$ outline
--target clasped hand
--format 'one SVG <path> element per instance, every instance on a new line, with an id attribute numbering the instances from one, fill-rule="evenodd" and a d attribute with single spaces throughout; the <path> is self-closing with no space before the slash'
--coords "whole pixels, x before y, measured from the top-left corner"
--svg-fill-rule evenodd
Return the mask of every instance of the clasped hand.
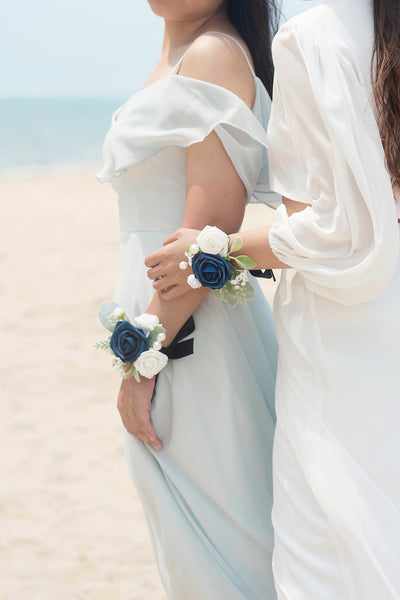
<path id="1" fill-rule="evenodd" d="M 195 229 L 181 228 L 165 239 L 163 247 L 146 257 L 145 262 L 145 266 L 149 268 L 148 272 L 148 276 L 153 282 L 153 286 L 159 293 L 163 299 L 170 300 L 175 299 L 188 292 L 190 288 L 187 283 L 187 278 L 192 272 L 190 267 L 184 270 L 179 268 L 179 264 L 185 260 L 185 251 L 186 247 L 194 243 L 200 231 Z"/>

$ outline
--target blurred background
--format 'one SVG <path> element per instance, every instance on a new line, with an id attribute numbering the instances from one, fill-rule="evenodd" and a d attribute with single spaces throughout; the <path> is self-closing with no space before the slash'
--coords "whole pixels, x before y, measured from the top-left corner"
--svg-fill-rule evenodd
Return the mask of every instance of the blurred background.
<path id="1" fill-rule="evenodd" d="M 39 0 L 15 0 L 3 4 L 0 31 L 0 329 L 0 600 L 166 600 L 157 574 L 140 503 L 124 464 L 122 426 L 115 406 L 119 378 L 111 371 L 108 356 L 93 349 L 93 343 L 104 336 L 95 314 L 99 303 L 112 297 L 118 266 L 118 218 L 114 193 L 108 184 L 100 185 L 94 176 L 101 163 L 102 143 L 115 108 L 143 86 L 160 53 L 163 22 L 152 14 L 145 0 Z M 250 205 L 246 217 L 245 228 L 271 222 L 273 215 L 268 208 Z M 284 0 L 283 13 L 285 19 L 320 2 L 314 1 Z M 272 299 L 277 284 L 267 281 L 263 288 L 268 299 Z"/>
<path id="2" fill-rule="evenodd" d="M 108 127 L 111 113 L 123 101 L 143 86 L 159 55 L 162 33 L 162 21 L 152 13 L 145 0 L 85 0 L 60 0 L 56 2 L 49 0 L 16 0 L 3 5 L 0 27 L 0 176 L 18 167 L 44 167 L 54 165 L 88 164 L 100 160 L 102 141 Z M 286 18 L 317 3 L 298 0 L 286 0 L 283 4 L 283 14 Z"/>

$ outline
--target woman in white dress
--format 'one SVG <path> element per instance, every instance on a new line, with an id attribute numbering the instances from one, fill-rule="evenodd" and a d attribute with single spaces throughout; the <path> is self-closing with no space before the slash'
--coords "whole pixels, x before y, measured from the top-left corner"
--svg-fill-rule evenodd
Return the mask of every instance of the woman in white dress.
<path id="1" fill-rule="evenodd" d="M 276 597 L 272 574 L 272 446 L 275 420 L 274 403 L 277 346 L 271 313 L 259 288 L 251 308 L 223 304 L 205 290 L 191 291 L 172 303 L 153 291 L 143 259 L 158 248 L 166 236 L 182 225 L 200 228 L 210 222 L 228 231 L 240 227 L 246 202 L 254 195 L 263 196 L 269 191 L 266 158 L 266 127 L 270 113 L 270 99 L 261 80 L 254 73 L 252 62 L 268 87 L 272 88 L 271 32 L 275 14 L 272 3 L 259 0 L 246 2 L 213 0 L 149 1 L 151 8 L 166 20 L 162 56 L 145 88 L 131 98 L 115 113 L 104 147 L 104 167 L 97 177 L 102 181 L 111 181 L 118 194 L 121 226 L 121 263 L 115 298 L 132 320 L 145 311 L 157 315 L 167 331 L 167 345 L 192 314 L 195 326 L 187 341 L 174 348 L 184 357 L 171 359 L 156 380 L 142 378 L 140 384 L 132 377 L 122 382 L 118 405 L 127 432 L 126 447 L 127 461 L 144 506 L 162 580 L 170 600 L 272 600 Z M 251 54 L 239 32 L 248 37 Z"/>
<path id="2" fill-rule="evenodd" d="M 254 257 L 260 267 L 284 267 L 273 310 L 280 348 L 276 395 L 277 426 L 274 450 L 274 501 L 273 520 L 275 531 L 274 572 L 278 597 L 287 600 L 394 600 L 400 598 L 400 396 L 398 375 L 400 366 L 400 319 L 399 206 L 394 197 L 400 189 L 400 4 L 398 0 L 329 0 L 283 25 L 273 44 L 275 71 L 274 98 L 268 136 L 272 188 L 285 198 L 268 235 L 266 228 L 241 234 L 244 244 L 241 251 Z M 169 298 L 180 293 L 182 285 L 179 269 L 167 265 L 197 233 L 183 230 L 168 240 L 177 240 L 162 252 L 163 260 L 153 271 L 151 277 L 163 275 Z M 148 262 L 160 263 L 157 253 Z"/>

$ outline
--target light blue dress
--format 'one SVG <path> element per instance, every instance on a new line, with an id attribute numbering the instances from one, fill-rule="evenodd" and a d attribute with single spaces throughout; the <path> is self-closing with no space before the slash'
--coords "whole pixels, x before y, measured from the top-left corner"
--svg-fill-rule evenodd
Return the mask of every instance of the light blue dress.
<path id="1" fill-rule="evenodd" d="M 158 378 L 151 414 L 154 429 L 164 444 L 160 452 L 126 434 L 126 453 L 130 472 L 143 502 L 161 577 L 169 598 L 175 600 L 273 600 L 275 596 L 271 563 L 273 540 L 271 521 L 272 495 L 271 460 L 275 421 L 274 404 L 277 346 L 271 312 L 255 280 L 256 298 L 247 306 L 230 307 L 210 293 L 195 314 L 194 354 L 178 360 L 171 360 Z M 131 318 L 146 311 L 153 294 L 152 284 L 147 277 L 143 259 L 161 246 L 166 236 L 181 226 L 185 209 L 185 147 L 203 140 L 213 129 L 220 138 L 246 188 L 249 201 L 254 194 L 259 198 L 268 192 L 265 128 L 270 114 L 270 100 L 260 80 L 255 77 L 256 99 L 252 110 L 236 95 L 219 86 L 175 74 L 176 68 L 172 74 L 130 98 L 115 114 L 104 147 L 105 166 L 98 176 L 101 182 L 111 180 L 119 196 L 121 232 L 121 258 L 116 298 Z"/>

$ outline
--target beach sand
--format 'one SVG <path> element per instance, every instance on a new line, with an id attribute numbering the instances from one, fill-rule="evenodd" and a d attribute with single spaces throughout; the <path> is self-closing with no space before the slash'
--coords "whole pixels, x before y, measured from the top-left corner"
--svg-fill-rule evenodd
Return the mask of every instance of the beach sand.
<path id="1" fill-rule="evenodd" d="M 93 343 L 105 335 L 95 316 L 98 304 L 112 297 L 118 264 L 118 218 L 114 192 L 109 185 L 100 185 L 94 178 L 95 169 L 64 169 L 41 174 L 0 180 L 0 198 L 2 213 L 0 224 L 0 306 L 1 322 L 0 369 L 1 380 L 0 447 L 0 600 L 166 600 L 156 569 L 141 505 L 125 466 L 122 425 L 116 407 L 119 376 L 110 370 L 110 356 L 94 350 Z M 273 212 L 265 207 L 249 206 L 246 227 L 258 227 L 271 221 Z M 276 284 L 267 281 L 262 283 L 267 297 L 271 300 Z"/>

